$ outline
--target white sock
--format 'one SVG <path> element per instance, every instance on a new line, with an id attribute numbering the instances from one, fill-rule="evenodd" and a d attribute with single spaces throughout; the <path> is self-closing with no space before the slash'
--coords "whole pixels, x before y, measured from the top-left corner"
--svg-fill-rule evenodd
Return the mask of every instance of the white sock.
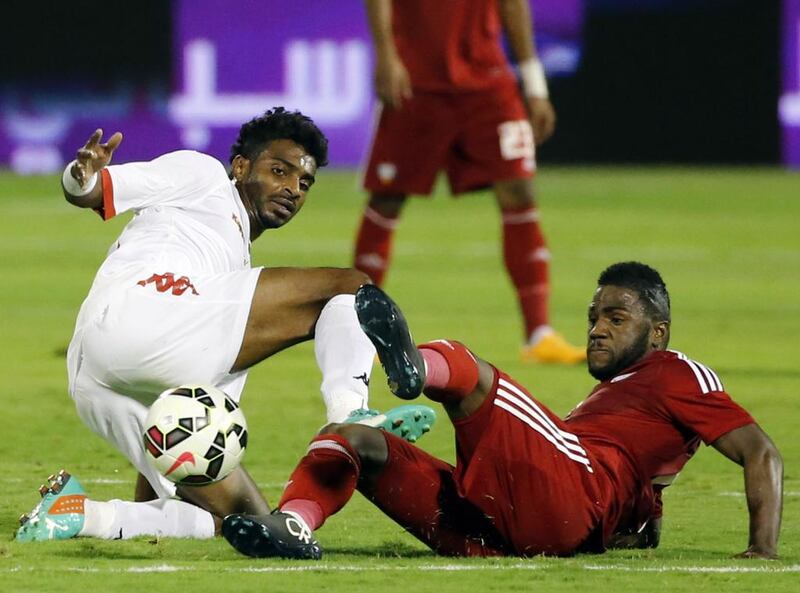
<path id="1" fill-rule="evenodd" d="M 540 325 L 532 332 L 528 341 L 528 345 L 532 346 L 537 344 L 541 339 L 555 332 L 550 325 Z"/>
<path id="2" fill-rule="evenodd" d="M 210 538 L 215 535 L 214 516 L 199 507 L 182 501 L 171 499 L 161 499 L 145 502 L 130 502 L 115 499 L 107 502 L 92 501 L 87 499 L 85 503 L 85 519 L 83 527 L 77 536 L 94 537 L 104 539 L 127 539 L 144 535 L 164 537 L 194 538 L 201 539 Z"/>
<path id="3" fill-rule="evenodd" d="M 368 407 L 368 385 L 376 352 L 372 344 L 361 329 L 354 309 L 354 295 L 342 294 L 334 297 L 325 305 L 316 324 L 315 333 L 315 351 L 317 362 L 323 377 L 321 392 L 326 406 L 328 422 L 342 422 L 352 410 Z"/>

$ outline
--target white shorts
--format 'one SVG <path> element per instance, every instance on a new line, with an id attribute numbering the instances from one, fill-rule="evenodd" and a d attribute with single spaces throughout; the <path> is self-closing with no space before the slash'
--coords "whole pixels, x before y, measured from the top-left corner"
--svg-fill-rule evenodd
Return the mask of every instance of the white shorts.
<path id="1" fill-rule="evenodd" d="M 150 483 L 161 498 L 174 495 L 175 486 L 152 468 L 146 459 L 142 441 L 143 425 L 149 406 L 159 394 L 168 388 L 188 383 L 208 383 L 220 388 L 235 400 L 239 401 L 248 372 L 229 373 L 241 348 L 252 300 L 261 268 L 245 270 L 208 276 L 193 276 L 189 279 L 191 286 L 181 291 L 161 290 L 155 282 L 138 284 L 136 278 L 146 279 L 151 274 L 127 275 L 125 279 L 102 290 L 92 292 L 82 307 L 75 333 L 69 348 L 67 361 L 70 391 L 81 419 L 94 431 L 119 449 Z"/>

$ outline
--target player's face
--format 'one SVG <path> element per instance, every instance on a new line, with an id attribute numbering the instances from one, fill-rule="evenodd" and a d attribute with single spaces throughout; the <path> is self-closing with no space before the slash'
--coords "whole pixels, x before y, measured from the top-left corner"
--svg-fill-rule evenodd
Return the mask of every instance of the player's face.
<path id="1" fill-rule="evenodd" d="M 317 165 L 315 160 L 303 147 L 291 140 L 281 139 L 270 142 L 253 162 L 241 157 L 234 159 L 234 175 L 245 205 L 250 215 L 251 227 L 251 238 L 257 237 L 263 230 L 282 226 L 291 220 L 304 204 L 307 194 L 314 182 Z"/>
<path id="2" fill-rule="evenodd" d="M 601 286 L 596 290 L 588 312 L 589 328 L 588 333 L 587 356 L 589 372 L 595 378 L 601 381 L 609 379 L 640 360 L 654 348 L 652 341 L 653 325 L 637 292 L 633 290 L 616 286 Z"/>

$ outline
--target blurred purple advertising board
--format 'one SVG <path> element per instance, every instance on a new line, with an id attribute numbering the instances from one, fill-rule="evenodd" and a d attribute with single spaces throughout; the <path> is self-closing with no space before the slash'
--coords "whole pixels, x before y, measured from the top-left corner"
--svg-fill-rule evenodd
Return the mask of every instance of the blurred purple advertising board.
<path id="1" fill-rule="evenodd" d="M 307 0 L 292 2 L 241 0 L 232 11 L 224 0 L 175 0 L 172 22 L 173 35 L 172 78 L 168 90 L 157 93 L 145 89 L 123 88 L 101 94 L 54 88 L 11 90 L 0 93 L 0 162 L 22 173 L 45 173 L 59 170 L 98 126 L 109 134 L 119 130 L 126 135 L 116 162 L 150 159 L 162 153 L 181 148 L 193 148 L 226 160 L 239 125 L 276 104 L 299 110 L 313 118 L 330 139 L 330 164 L 348 167 L 359 166 L 368 147 L 373 117 L 372 54 L 363 0 Z M 579 62 L 584 0 L 532 0 L 539 50 L 549 76 L 567 75 L 575 71 Z"/>
<path id="2" fill-rule="evenodd" d="M 783 17 L 782 21 L 783 33 L 782 51 L 783 61 L 782 93 L 779 105 L 779 115 L 782 131 L 782 151 L 784 163 L 793 168 L 800 168 L 800 0 L 783 0 Z"/>

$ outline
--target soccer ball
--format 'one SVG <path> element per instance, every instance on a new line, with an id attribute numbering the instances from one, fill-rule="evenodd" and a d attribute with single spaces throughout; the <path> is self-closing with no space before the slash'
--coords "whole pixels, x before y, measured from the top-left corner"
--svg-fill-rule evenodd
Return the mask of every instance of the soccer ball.
<path id="1" fill-rule="evenodd" d="M 221 480 L 238 466 L 244 454 L 248 437 L 246 420 L 240 407 L 220 389 L 206 385 L 184 385 L 166 391 L 153 403 L 146 418 L 143 439 L 146 455 L 152 465 L 164 476 L 172 482 L 189 485 L 201 485 Z"/>

